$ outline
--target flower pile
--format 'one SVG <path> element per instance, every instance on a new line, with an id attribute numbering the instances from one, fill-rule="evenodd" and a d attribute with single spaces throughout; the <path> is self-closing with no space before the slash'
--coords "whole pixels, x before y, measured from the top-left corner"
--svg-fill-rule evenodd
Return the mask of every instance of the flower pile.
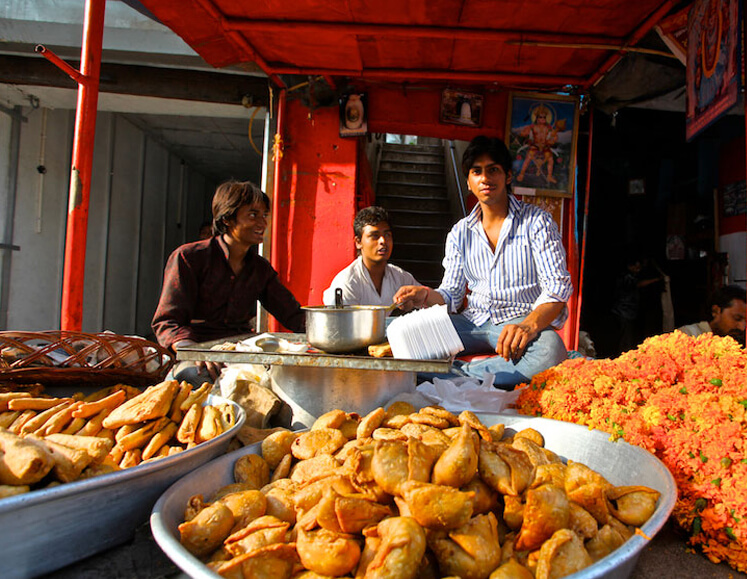
<path id="1" fill-rule="evenodd" d="M 615 359 L 588 360 L 583 358 L 568 360 L 535 376 L 516 402 L 518 412 L 582 424 L 608 433 L 651 451 L 666 464 L 676 479 L 679 495 L 673 514 L 677 522 L 691 534 L 690 544 L 698 545 L 713 562 L 725 560 L 736 569 L 747 572 L 747 370 L 747 353 L 731 338 L 722 338 L 707 334 L 692 338 L 678 331 L 647 339 L 643 344 Z"/>

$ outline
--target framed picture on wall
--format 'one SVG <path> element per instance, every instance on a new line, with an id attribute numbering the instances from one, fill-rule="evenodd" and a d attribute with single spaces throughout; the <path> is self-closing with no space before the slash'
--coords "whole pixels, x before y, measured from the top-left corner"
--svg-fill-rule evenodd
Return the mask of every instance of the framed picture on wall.
<path id="1" fill-rule="evenodd" d="M 340 127 L 340 137 L 355 137 L 367 135 L 367 98 L 365 93 L 354 93 L 341 96 L 339 103 Z"/>
<path id="2" fill-rule="evenodd" d="M 450 89 L 444 89 L 442 93 L 440 112 L 440 119 L 442 123 L 454 124 L 466 126 L 480 127 L 482 123 L 482 117 L 484 98 L 481 94 Z"/>
<path id="3" fill-rule="evenodd" d="M 532 93 L 512 93 L 509 100 L 506 141 L 513 159 L 514 190 L 519 194 L 572 197 L 575 183 L 576 149 L 578 133 L 578 98 L 573 96 Z"/>

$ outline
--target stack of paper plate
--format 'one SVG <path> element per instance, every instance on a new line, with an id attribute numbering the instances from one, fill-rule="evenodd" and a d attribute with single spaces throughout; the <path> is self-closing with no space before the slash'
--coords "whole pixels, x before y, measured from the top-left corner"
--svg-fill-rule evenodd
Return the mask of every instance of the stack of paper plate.
<path id="1" fill-rule="evenodd" d="M 444 359 L 452 356 L 465 349 L 450 319 L 445 305 L 436 305 L 431 307 L 414 311 L 393 320 L 387 328 L 387 337 L 391 347 L 393 356 L 397 358 L 416 359 Z"/>

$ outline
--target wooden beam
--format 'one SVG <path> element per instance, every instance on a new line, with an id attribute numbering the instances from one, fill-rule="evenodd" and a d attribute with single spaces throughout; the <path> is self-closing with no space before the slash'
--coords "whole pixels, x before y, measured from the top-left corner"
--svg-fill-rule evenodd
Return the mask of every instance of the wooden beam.
<path id="1" fill-rule="evenodd" d="M 180 69 L 114 64 L 101 64 L 100 92 L 176 99 L 227 104 L 241 104 L 244 96 L 250 96 L 255 106 L 267 107 L 269 101 L 268 92 L 268 80 L 264 77 Z M 0 79 L 3 83 L 76 89 L 78 84 L 40 57 L 4 56 L 0 60 Z M 79 62 L 69 61 L 73 67 L 79 66 Z"/>

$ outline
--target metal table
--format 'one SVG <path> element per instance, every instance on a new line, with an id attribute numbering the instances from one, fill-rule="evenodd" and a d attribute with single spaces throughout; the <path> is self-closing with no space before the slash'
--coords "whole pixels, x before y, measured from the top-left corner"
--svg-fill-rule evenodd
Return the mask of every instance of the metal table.
<path id="1" fill-rule="evenodd" d="M 307 351 L 300 353 L 278 352 L 248 352 L 213 350 L 213 346 L 227 342 L 238 342 L 252 336 L 243 335 L 221 340 L 206 342 L 177 350 L 177 360 L 220 362 L 228 364 L 247 364 L 269 366 L 272 390 L 291 407 L 292 415 L 292 426 L 311 426 L 316 417 L 332 409 L 339 408 L 364 415 L 379 406 L 384 405 L 397 394 L 414 391 L 416 383 L 416 373 L 448 373 L 451 368 L 452 359 L 418 360 L 391 358 L 376 358 L 363 354 L 330 354 L 315 349 L 309 346 Z M 276 333 L 271 336 L 295 343 L 307 343 L 305 334 Z"/>

